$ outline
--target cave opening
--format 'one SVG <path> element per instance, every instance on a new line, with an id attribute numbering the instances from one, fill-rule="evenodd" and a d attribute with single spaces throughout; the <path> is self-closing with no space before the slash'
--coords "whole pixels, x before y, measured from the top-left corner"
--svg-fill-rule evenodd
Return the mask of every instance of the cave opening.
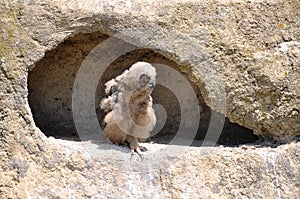
<path id="1" fill-rule="evenodd" d="M 77 72 L 85 58 L 98 44 L 110 37 L 100 32 L 94 32 L 92 33 L 78 34 L 65 40 L 54 49 L 45 53 L 44 58 L 37 62 L 29 72 L 28 79 L 29 103 L 36 126 L 47 136 L 51 136 L 60 139 L 80 141 L 73 119 L 72 110 L 72 91 Z M 99 104 L 104 95 L 104 86 L 105 82 L 117 76 L 137 61 L 143 61 L 151 63 L 157 63 L 166 65 L 180 72 L 180 68 L 177 63 L 150 49 L 139 49 L 127 53 L 121 56 L 113 62 L 109 66 L 100 79 L 95 94 L 95 105 Z M 156 143 L 168 144 L 174 137 L 179 127 L 181 118 L 180 109 L 180 105 L 173 92 L 167 88 L 158 84 L 152 94 L 154 104 L 159 104 L 163 106 L 167 113 L 167 118 L 165 124 L 158 134 L 152 136 L 149 140 Z M 253 143 L 258 140 L 257 136 L 253 134 L 252 130 L 231 122 L 225 117 L 225 122 L 218 144 L 226 145 L 230 146 L 242 144 Z M 204 139 L 209 123 L 212 111 L 206 104 L 198 87 L 190 81 L 189 81 L 197 97 L 200 110 L 200 118 L 198 131 L 195 140 L 200 140 Z M 94 107 L 100 123 L 102 114 L 98 107 Z M 187 79 L 189 75 L 182 73 Z"/>

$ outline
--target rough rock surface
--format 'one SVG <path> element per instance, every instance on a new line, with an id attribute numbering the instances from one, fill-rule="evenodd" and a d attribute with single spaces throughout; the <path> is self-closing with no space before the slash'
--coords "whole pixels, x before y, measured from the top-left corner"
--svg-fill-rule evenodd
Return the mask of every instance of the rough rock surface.
<path id="1" fill-rule="evenodd" d="M 245 146 L 237 148 L 228 148 L 216 147 L 204 148 L 181 146 L 170 146 L 154 144 L 143 144 L 150 150 L 145 153 L 145 158 L 142 163 L 139 157 L 134 157 L 130 162 L 130 149 L 108 144 L 99 145 L 88 142 L 82 142 L 74 147 L 74 142 L 55 139 L 51 138 L 45 141 L 40 149 L 44 151 L 40 153 L 34 152 L 34 157 L 28 157 L 28 150 L 23 148 L 16 152 L 14 158 L 3 167 L 5 173 L 1 174 L 1 187 L 0 191 L 3 198 L 101 198 L 295 198 L 299 197 L 299 179 L 300 171 L 299 144 L 284 145 L 277 148 L 256 148 L 252 146 Z M 165 148 L 170 147 L 168 152 Z"/>
<path id="2" fill-rule="evenodd" d="M 101 1 L 91 0 L 83 2 L 70 0 L 66 1 L 51 0 L 45 1 L 22 0 L 0 2 L 0 180 L 0 198 L 98 198 L 113 197 L 160 198 L 164 196 L 171 198 L 218 198 L 298 198 L 300 194 L 299 143 L 290 143 L 298 138 L 300 134 L 300 4 L 298 0 L 284 1 L 279 0 L 251 1 L 186 1 L 182 0 L 174 2 L 152 1 Z M 28 102 L 27 74 L 44 55 L 48 51 L 55 48 L 66 39 L 81 33 L 88 33 L 97 31 L 110 35 L 118 34 L 120 38 L 132 43 L 158 52 L 181 66 L 180 70 L 188 76 L 198 86 L 205 101 L 212 109 L 224 113 L 232 121 L 253 130 L 256 134 L 270 137 L 289 144 L 274 148 L 252 148 L 248 146 L 235 148 L 214 147 L 209 153 L 200 153 L 206 147 L 181 149 L 179 145 L 173 148 L 185 153 L 174 157 L 157 149 L 164 146 L 149 144 L 144 163 L 137 161 L 130 162 L 126 149 L 110 145 L 69 142 L 46 138 L 35 125 Z M 169 162 L 166 166 L 164 162 L 157 161 L 158 157 Z M 92 146 L 92 152 L 88 151 L 87 146 Z M 162 164 L 148 164 L 155 161 Z"/>

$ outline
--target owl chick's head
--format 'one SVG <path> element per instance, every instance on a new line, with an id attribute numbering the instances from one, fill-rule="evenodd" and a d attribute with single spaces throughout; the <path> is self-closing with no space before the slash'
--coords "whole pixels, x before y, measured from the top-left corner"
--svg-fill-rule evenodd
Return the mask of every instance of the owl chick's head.
<path id="1" fill-rule="evenodd" d="M 141 92 L 145 92 L 145 94 L 151 94 L 156 84 L 156 70 L 151 64 L 144 62 L 138 62 L 134 64 L 133 64 L 126 74 L 126 78 L 124 80 L 125 86 L 126 84 L 127 89 L 133 91 L 134 93 Z"/>

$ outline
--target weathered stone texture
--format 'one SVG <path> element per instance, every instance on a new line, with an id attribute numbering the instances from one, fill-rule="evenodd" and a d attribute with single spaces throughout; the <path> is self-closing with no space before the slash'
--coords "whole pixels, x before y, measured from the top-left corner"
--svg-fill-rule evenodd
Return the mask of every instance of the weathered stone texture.
<path id="1" fill-rule="evenodd" d="M 41 1 L 25 0 L 0 2 L 0 180 L 0 198 L 104 198 L 108 197 L 131 198 L 298 198 L 300 194 L 300 146 L 297 140 L 300 134 L 300 3 L 296 0 L 287 1 L 275 0 L 249 1 L 155 1 L 100 1 L 96 0 L 80 1 L 70 0 L 66 1 L 52 0 Z M 175 158 L 169 157 L 167 153 L 155 151 L 163 145 L 148 144 L 150 151 L 146 153 L 144 162 L 134 161 L 130 162 L 128 151 L 124 148 L 117 146 L 64 141 L 46 138 L 36 126 L 29 105 L 27 84 L 29 71 L 33 70 L 37 63 L 41 63 L 46 53 L 56 48 L 66 40 L 74 35 L 97 32 L 112 36 L 116 34 L 119 38 L 142 48 L 150 49 L 177 64 L 179 68 L 199 89 L 206 104 L 211 108 L 226 115 L 230 121 L 253 130 L 255 134 L 271 138 L 288 144 L 273 148 L 262 148 L 248 147 L 226 148 L 218 147 L 212 148 L 210 153 L 200 153 L 203 148 L 182 149 L 176 145 L 177 150 L 184 152 Z M 168 161 L 169 165 L 149 163 L 158 162 L 157 157 Z M 92 152 L 87 150 L 88 146 L 98 146 Z M 77 56 L 85 56 L 81 52 L 90 51 L 84 48 Z"/>

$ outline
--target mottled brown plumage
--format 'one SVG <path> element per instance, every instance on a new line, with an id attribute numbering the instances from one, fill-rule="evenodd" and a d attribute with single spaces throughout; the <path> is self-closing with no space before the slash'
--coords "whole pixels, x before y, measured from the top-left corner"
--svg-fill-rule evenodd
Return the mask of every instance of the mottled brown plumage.
<path id="1" fill-rule="evenodd" d="M 105 135 L 112 143 L 124 145 L 128 143 L 133 153 L 135 152 L 142 158 L 140 147 L 138 141 L 147 139 L 148 138 L 156 123 L 156 117 L 152 105 L 152 101 L 151 94 L 155 85 L 156 70 L 151 64 L 144 62 L 138 62 L 128 69 L 114 79 L 108 81 L 105 85 L 106 98 L 101 101 L 101 108 L 106 114 L 103 120 L 102 124 Z"/>

